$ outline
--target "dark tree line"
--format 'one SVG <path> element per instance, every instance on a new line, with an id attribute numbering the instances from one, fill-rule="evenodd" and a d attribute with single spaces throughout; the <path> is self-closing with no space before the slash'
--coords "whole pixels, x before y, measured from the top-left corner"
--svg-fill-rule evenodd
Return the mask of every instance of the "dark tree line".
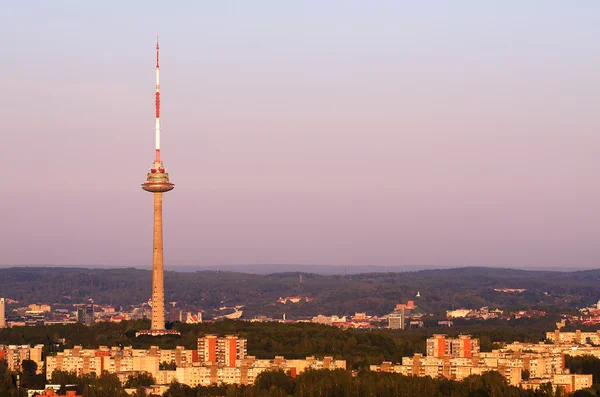
<path id="1" fill-rule="evenodd" d="M 281 371 L 269 371 L 261 373 L 257 378 L 253 386 L 228 385 L 191 387 L 177 382 L 172 383 L 163 395 L 165 397 L 189 397 L 212 396 L 243 397 L 380 397 L 531 397 L 560 397 L 566 395 L 560 390 L 554 393 L 550 384 L 544 384 L 538 391 L 530 391 L 508 385 L 501 375 L 495 371 L 479 376 L 471 376 L 462 381 L 453 381 L 442 379 L 433 379 L 429 377 L 411 377 L 388 373 L 360 372 L 355 375 L 348 371 L 338 370 L 333 371 L 319 370 L 317 371 L 308 371 L 293 378 Z M 124 397 L 124 388 L 117 384 L 116 377 L 105 373 L 97 378 L 87 376 L 79 379 L 68 374 L 59 373 L 53 381 L 60 382 L 78 382 L 77 390 L 85 397 Z M 142 391 L 138 389 L 136 395 L 141 395 Z M 592 388 L 587 393 L 596 393 Z"/>

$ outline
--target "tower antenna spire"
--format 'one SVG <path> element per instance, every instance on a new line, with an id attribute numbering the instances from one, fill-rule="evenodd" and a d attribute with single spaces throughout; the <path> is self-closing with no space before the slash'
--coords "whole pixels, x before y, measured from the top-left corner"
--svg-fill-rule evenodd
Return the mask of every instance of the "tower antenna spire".
<path id="1" fill-rule="evenodd" d="M 159 66 L 159 36 L 157 31 L 156 40 L 156 67 L 158 70 Z"/>
<path id="2" fill-rule="evenodd" d="M 156 81 L 155 104 L 155 131 L 156 153 L 154 168 L 157 170 L 163 169 L 162 164 L 160 158 L 160 83 L 159 76 L 160 72 L 159 61 L 159 49 L 158 34 L 157 32 L 156 45 Z"/>

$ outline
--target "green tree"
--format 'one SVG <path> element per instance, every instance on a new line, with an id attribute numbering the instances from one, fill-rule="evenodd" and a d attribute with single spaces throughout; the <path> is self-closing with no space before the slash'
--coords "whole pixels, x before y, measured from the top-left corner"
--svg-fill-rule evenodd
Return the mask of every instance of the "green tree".
<path id="1" fill-rule="evenodd" d="M 159 368 L 162 370 L 176 370 L 177 366 L 175 362 L 170 362 L 164 361 L 160 364 Z"/>
<path id="2" fill-rule="evenodd" d="M 295 383 L 293 379 L 281 370 L 276 371 L 265 371 L 259 374 L 256 379 L 254 383 L 256 388 L 260 390 L 269 390 L 273 388 L 280 389 L 284 391 L 286 395 L 289 394 L 293 394 Z"/>
<path id="3" fill-rule="evenodd" d="M 129 376 L 125 384 L 124 388 L 136 388 L 144 386 L 150 386 L 156 384 L 155 380 L 150 373 L 143 372 L 139 372 Z"/>
<path id="4" fill-rule="evenodd" d="M 8 368 L 8 367 L 4 361 L 0 359 L 0 397 L 10 397 L 14 396 L 15 385 L 13 381 L 12 372 Z"/>
<path id="5" fill-rule="evenodd" d="M 192 388 L 187 385 L 182 384 L 178 382 L 172 382 L 167 390 L 163 395 L 165 397 L 196 397 L 194 392 Z"/>
<path id="6" fill-rule="evenodd" d="M 536 392 L 536 397 L 553 397 L 555 396 L 553 388 L 551 383 L 547 382 L 540 385 L 540 387 Z"/>
<path id="7" fill-rule="evenodd" d="M 101 375 L 97 380 L 96 387 L 98 397 L 125 397 L 127 396 L 121 383 L 116 375 L 103 371 Z"/>
<path id="8" fill-rule="evenodd" d="M 573 397 L 597 397 L 597 395 L 593 389 L 582 389 L 584 390 L 579 390 L 575 392 L 572 396 Z"/>

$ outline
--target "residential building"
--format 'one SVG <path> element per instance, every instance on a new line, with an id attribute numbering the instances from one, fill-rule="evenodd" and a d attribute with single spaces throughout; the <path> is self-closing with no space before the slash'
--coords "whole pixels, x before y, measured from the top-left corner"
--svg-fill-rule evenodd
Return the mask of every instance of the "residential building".
<path id="1" fill-rule="evenodd" d="M 247 350 L 246 345 L 246 339 L 240 338 L 236 336 L 229 335 L 225 337 L 218 337 L 215 335 L 207 335 L 204 337 L 198 339 L 198 350 L 197 354 L 199 363 L 207 362 L 230 366 L 235 366 L 237 361 L 242 360 L 246 357 Z"/>
<path id="2" fill-rule="evenodd" d="M 577 330 L 574 332 L 561 332 L 559 329 L 554 331 L 546 333 L 546 340 L 555 343 L 564 343 L 587 344 L 600 345 L 600 330 L 593 332 L 584 332 Z"/>
<path id="3" fill-rule="evenodd" d="M 39 372 L 41 373 L 44 363 L 42 359 L 43 345 L 37 345 L 33 347 L 26 345 L 0 345 L 0 360 L 6 361 L 8 368 L 12 371 L 20 371 L 22 362 L 25 360 L 29 360 L 33 361 L 37 364 Z"/>
<path id="4" fill-rule="evenodd" d="M 426 355 L 430 357 L 470 357 L 478 355 L 480 350 L 479 339 L 475 339 L 468 335 L 461 335 L 457 338 L 447 338 L 445 334 L 434 334 L 432 337 L 427 339 L 426 346 Z"/>
<path id="5" fill-rule="evenodd" d="M 168 385 L 175 380 L 190 386 L 220 384 L 236 384 L 251 385 L 259 374 L 265 370 L 280 369 L 295 377 L 298 374 L 310 369 L 346 369 L 346 361 L 325 357 L 321 360 L 314 357 L 308 357 L 303 360 L 287 360 L 280 355 L 270 360 L 259 359 L 245 356 L 245 340 L 234 337 L 217 338 L 210 335 L 201 342 L 211 347 L 214 341 L 216 360 L 201 362 L 192 358 L 199 357 L 196 351 L 190 351 L 181 346 L 168 350 L 162 350 L 155 346 L 148 349 L 117 348 L 101 347 L 97 349 L 83 349 L 80 345 L 46 358 L 47 379 L 51 379 L 53 372 L 57 370 L 73 372 L 79 376 L 106 371 L 117 375 L 121 382 L 125 383 L 130 375 L 142 372 L 150 373 L 158 384 Z M 225 356 L 234 351 L 238 353 L 244 352 L 244 358 L 218 361 L 219 349 L 224 352 Z M 159 370 L 159 362 L 177 363 L 176 370 Z"/>
<path id="6" fill-rule="evenodd" d="M 427 340 L 427 355 L 416 354 L 411 357 L 403 357 L 400 365 L 385 361 L 379 365 L 372 365 L 371 370 L 379 372 L 394 372 L 409 376 L 427 376 L 457 380 L 491 371 L 497 371 L 512 385 L 535 390 L 545 383 L 550 383 L 555 390 L 559 388 L 569 393 L 590 387 L 592 383 L 592 374 L 571 374 L 565 367 L 565 355 L 578 356 L 591 356 L 600 357 L 600 347 L 589 344 L 580 344 L 575 342 L 579 337 L 566 335 L 562 339 L 573 341 L 554 344 L 540 343 L 536 344 L 513 342 L 501 349 L 484 352 L 479 352 L 479 340 L 463 334 L 457 338 L 448 338 L 444 335 L 438 334 Z M 529 380 L 522 380 L 523 371 L 529 371 Z M 561 340 L 558 334 L 555 339 Z"/>

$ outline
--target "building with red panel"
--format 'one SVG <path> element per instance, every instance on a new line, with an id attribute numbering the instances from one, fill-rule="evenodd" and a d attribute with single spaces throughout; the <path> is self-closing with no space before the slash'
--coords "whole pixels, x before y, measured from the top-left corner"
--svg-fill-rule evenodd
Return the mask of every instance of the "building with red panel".
<path id="1" fill-rule="evenodd" d="M 470 335 L 461 335 L 457 338 L 449 338 L 444 334 L 434 334 L 432 337 L 427 339 L 426 346 L 426 355 L 429 357 L 443 358 L 444 357 L 468 358 L 479 355 L 480 349 L 479 339 L 475 339 Z"/>
<path id="2" fill-rule="evenodd" d="M 238 361 L 246 358 L 247 349 L 246 346 L 246 339 L 240 338 L 236 336 L 229 335 L 225 337 L 218 337 L 215 335 L 207 335 L 204 337 L 198 339 L 198 347 L 197 358 L 198 362 L 208 362 L 226 366 L 235 366 Z"/>

